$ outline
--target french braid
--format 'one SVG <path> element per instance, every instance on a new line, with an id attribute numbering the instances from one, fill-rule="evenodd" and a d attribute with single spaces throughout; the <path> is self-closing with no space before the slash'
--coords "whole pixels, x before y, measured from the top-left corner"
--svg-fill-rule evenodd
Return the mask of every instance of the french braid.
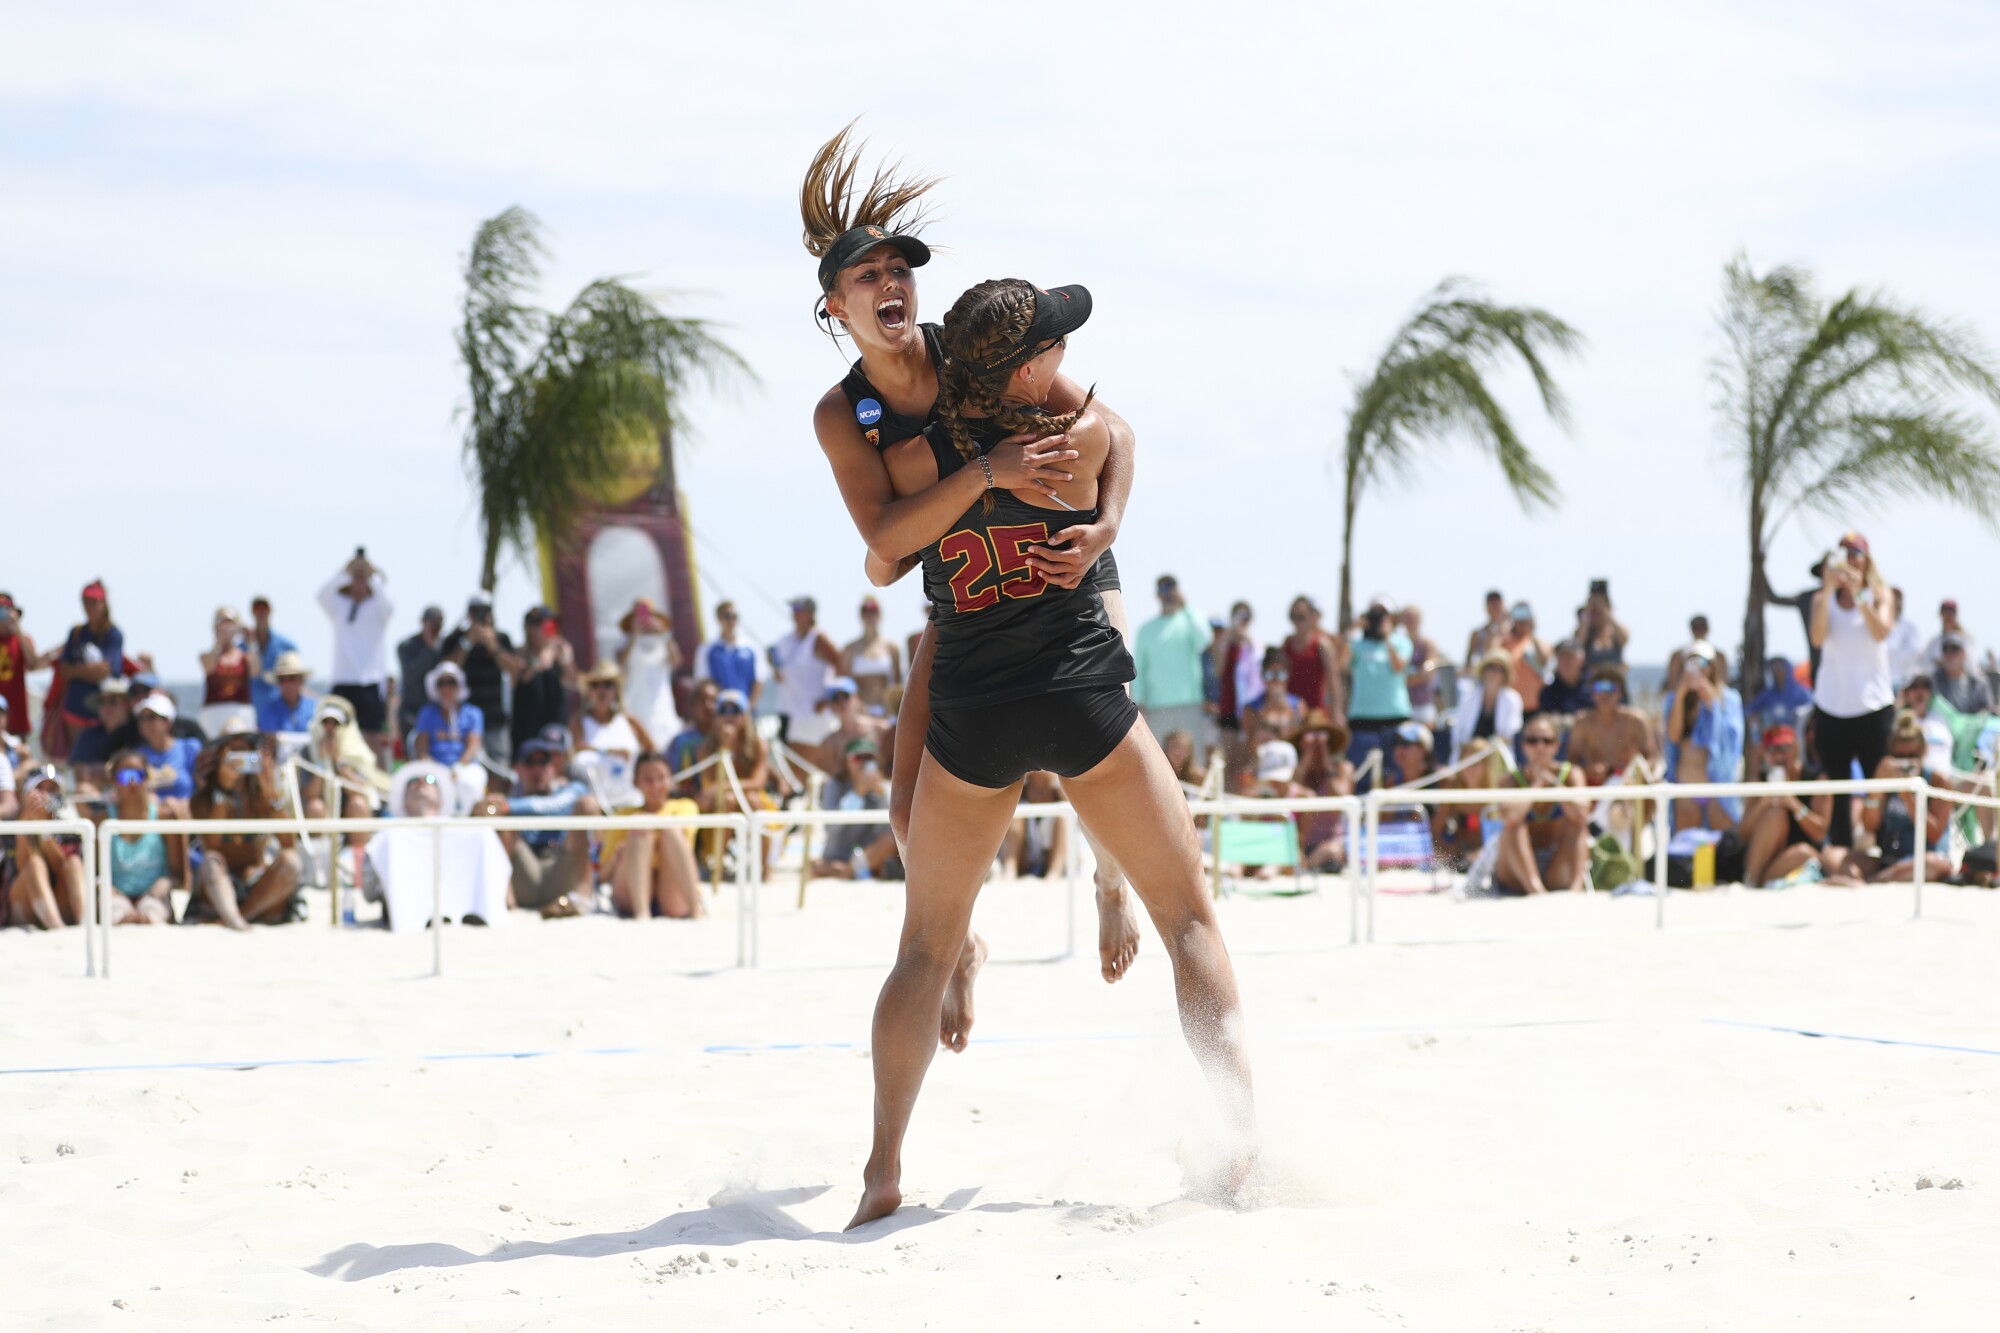
<path id="1" fill-rule="evenodd" d="M 938 179 L 900 174 L 898 162 L 878 166 L 865 187 L 857 190 L 862 144 L 853 140 L 854 121 L 849 123 L 817 151 L 802 181 L 800 200 L 805 248 L 816 258 L 822 257 L 841 234 L 857 226 L 874 225 L 892 233 L 911 233 L 923 223 L 927 210 L 920 203 Z"/>
<path id="2" fill-rule="evenodd" d="M 954 448 L 969 465 L 980 455 L 964 414 L 968 411 L 995 422 L 1012 434 L 1056 435 L 1068 430 L 1082 416 L 1094 394 L 1094 388 L 1077 411 L 1051 417 L 1002 399 L 1017 363 L 998 369 L 986 368 L 1019 349 L 1035 316 L 1035 289 L 1025 280 L 987 280 L 965 291 L 944 318 L 940 342 L 946 357 L 939 371 L 939 391 L 935 410 Z M 994 503 L 990 490 L 984 497 L 984 510 L 990 512 Z"/>

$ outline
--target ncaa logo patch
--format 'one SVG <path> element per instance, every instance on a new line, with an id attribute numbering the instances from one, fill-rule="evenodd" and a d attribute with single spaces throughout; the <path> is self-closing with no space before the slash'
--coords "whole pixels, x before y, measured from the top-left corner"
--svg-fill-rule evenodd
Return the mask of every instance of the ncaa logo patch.
<path id="1" fill-rule="evenodd" d="M 883 416 L 883 407 L 876 399 L 864 398 L 855 404 L 855 417 L 862 426 L 874 426 Z"/>

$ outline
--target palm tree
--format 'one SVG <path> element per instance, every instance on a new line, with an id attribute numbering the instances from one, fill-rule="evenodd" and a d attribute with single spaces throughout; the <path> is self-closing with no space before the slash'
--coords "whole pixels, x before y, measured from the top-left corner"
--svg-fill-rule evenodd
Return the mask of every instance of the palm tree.
<path id="1" fill-rule="evenodd" d="M 700 320 L 668 316 L 646 295 L 611 277 L 591 282 L 560 312 L 542 311 L 522 299 L 539 275 L 540 223 L 517 205 L 480 224 L 465 263 L 463 318 L 456 340 L 468 373 L 470 403 L 465 440 L 466 464 L 478 491 L 483 544 L 480 587 L 492 591 L 503 546 L 528 551 L 538 532 L 560 546 L 592 502 L 595 488 L 629 463 L 635 442 L 665 440 L 679 424 L 678 396 L 697 373 L 713 384 L 733 372 L 751 376 L 746 364 Z"/>
<path id="2" fill-rule="evenodd" d="M 1573 354 L 1584 340 L 1573 328 L 1542 309 L 1495 305 L 1464 280 L 1448 279 L 1435 288 L 1393 338 L 1370 378 L 1358 385 L 1345 439 L 1340 619 L 1343 628 L 1352 618 L 1352 549 L 1356 517 L 1364 491 L 1371 482 L 1408 481 L 1423 447 L 1462 431 L 1493 456 L 1510 490 L 1523 507 L 1554 506 L 1560 494 L 1554 481 L 1521 440 L 1510 417 L 1488 389 L 1483 377 L 1497 368 L 1511 350 L 1528 366 L 1548 416 L 1567 430 L 1569 419 L 1566 404 L 1543 359 L 1548 349 Z"/>
<path id="3" fill-rule="evenodd" d="M 1775 533 L 1801 508 L 1832 514 L 1853 503 L 1895 495 L 1953 500 L 1991 523 L 2000 491 L 2000 461 L 1988 423 L 1950 404 L 1950 396 L 1966 390 L 2000 403 L 2000 379 L 1971 331 L 1873 292 L 1849 291 L 1828 304 L 1819 300 L 1809 271 L 1785 265 L 1758 276 L 1740 254 L 1725 266 L 1724 302 L 1718 318 L 1727 348 L 1713 363 L 1719 404 L 1748 489 L 1750 566 L 1743 649 L 1743 678 L 1761 683 L 1765 660 L 1764 608 L 1775 597 L 1765 567 Z"/>

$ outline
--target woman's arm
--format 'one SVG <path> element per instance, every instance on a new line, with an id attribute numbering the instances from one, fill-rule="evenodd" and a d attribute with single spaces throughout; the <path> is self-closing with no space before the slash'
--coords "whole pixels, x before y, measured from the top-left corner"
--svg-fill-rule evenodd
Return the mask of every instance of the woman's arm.
<path id="1" fill-rule="evenodd" d="M 464 739 L 464 748 L 459 761 L 460 765 L 476 762 L 479 758 L 483 750 L 483 733 L 475 731 L 468 734 Z"/>
<path id="2" fill-rule="evenodd" d="M 639 719 L 627 714 L 628 719 L 639 741 L 642 753 L 656 750 L 656 743 Z"/>
<path id="3" fill-rule="evenodd" d="M 1890 615 L 1886 596 L 1879 591 L 1871 588 L 1871 595 L 1867 601 L 1857 600 L 1867 627 L 1875 642 L 1885 642 L 1894 628 L 1894 623 Z"/>
<path id="4" fill-rule="evenodd" d="M 871 554 L 890 565 L 940 539 L 986 489 L 984 470 L 965 467 L 920 492 L 898 499 L 880 453 L 864 439 L 838 386 L 824 396 L 814 411 L 814 431 L 831 467 L 848 512 Z M 1022 444 L 1002 444 L 987 455 L 998 486 L 1047 490 L 1051 483 L 1069 479 L 1064 464 L 1078 456 L 1060 436 Z"/>
<path id="5" fill-rule="evenodd" d="M 1814 597 L 1811 608 L 1809 628 L 1810 643 L 1815 648 L 1823 647 L 1828 631 L 1829 605 L 1833 593 L 1831 584 L 1828 580 Z"/>
<path id="6" fill-rule="evenodd" d="M 1511 743 L 1521 730 L 1524 718 L 1524 705 L 1519 693 L 1510 686 L 1502 689 L 1496 709 L 1495 722 L 1495 735 Z"/>
<path id="7" fill-rule="evenodd" d="M 1027 548 L 1030 564 L 1041 571 L 1048 581 L 1062 587 L 1075 587 L 1103 552 L 1111 547 L 1120 529 L 1135 471 L 1135 435 L 1127 422 L 1101 401 L 1093 401 L 1080 426 L 1093 419 L 1101 420 L 1109 436 L 1109 449 L 1098 476 L 1098 518 L 1096 523 L 1073 525 L 1052 535 L 1048 542 Z M 1083 405 L 1084 393 L 1067 377 L 1058 375 L 1047 404 L 1052 412 L 1065 413 Z"/>
<path id="8" fill-rule="evenodd" d="M 412 758 L 417 760 L 428 759 L 430 755 L 430 739 L 428 731 L 421 729 L 414 730 L 411 739 L 411 750 Z"/>

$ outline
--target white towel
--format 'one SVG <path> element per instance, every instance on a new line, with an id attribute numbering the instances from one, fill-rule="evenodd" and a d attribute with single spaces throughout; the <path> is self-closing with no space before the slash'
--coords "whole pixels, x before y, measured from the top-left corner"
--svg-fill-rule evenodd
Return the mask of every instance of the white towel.
<path id="1" fill-rule="evenodd" d="M 442 873 L 442 916 L 460 922 L 468 914 L 478 915 L 495 928 L 506 923 L 510 862 L 497 833 L 487 828 L 444 829 L 438 855 Z M 424 829 L 399 829 L 375 835 L 367 844 L 366 855 L 382 885 L 394 932 L 422 932 L 433 914 L 433 833 Z"/>

